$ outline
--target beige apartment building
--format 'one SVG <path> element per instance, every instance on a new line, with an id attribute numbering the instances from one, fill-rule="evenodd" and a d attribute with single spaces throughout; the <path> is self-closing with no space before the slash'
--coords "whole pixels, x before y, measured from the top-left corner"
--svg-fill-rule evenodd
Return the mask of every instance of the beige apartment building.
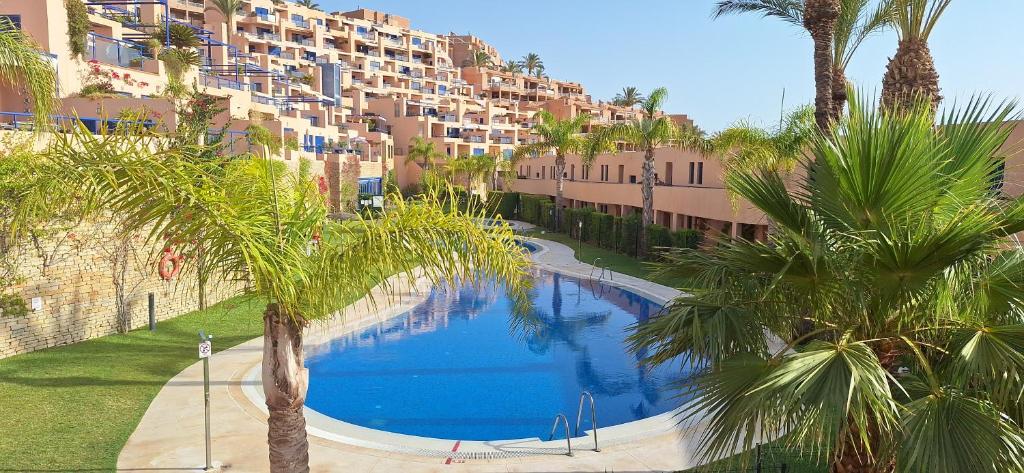
<path id="1" fill-rule="evenodd" d="M 473 67 L 467 61 L 477 51 L 485 51 L 496 65 L 503 63 L 501 52 L 475 35 L 436 34 L 415 29 L 408 18 L 365 9 L 328 13 L 285 2 L 249 0 L 230 22 L 207 0 L 83 0 L 89 11 L 88 51 L 83 59 L 72 59 L 68 45 L 65 0 L 0 0 L 0 11 L 35 39 L 58 68 L 62 118 L 77 117 L 99 130 L 126 110 L 146 109 L 159 117 L 160 124 L 173 132 L 178 120 L 172 103 L 160 95 L 167 83 L 167 67 L 148 52 L 144 42 L 164 23 L 188 26 L 200 40 L 201 66 L 192 70 L 184 79 L 221 100 L 226 111 L 218 117 L 211 132 L 225 131 L 236 152 L 248 148 L 245 127 L 256 122 L 300 144 L 299 149 L 284 151 L 281 159 L 292 164 L 307 158 L 336 191 L 344 164 L 358 161 L 360 178 L 379 178 L 392 170 L 400 188 L 419 182 L 421 166 L 404 158 L 412 137 L 428 139 L 447 157 L 487 154 L 508 158 L 516 146 L 535 141 L 533 116 L 543 109 L 562 119 L 581 114 L 591 115 L 591 126 L 619 123 L 638 117 L 638 111 L 591 98 L 581 83 Z M 720 163 L 682 151 L 666 148 L 657 152 L 656 221 L 673 229 L 691 228 L 753 238 L 765 235 L 765 219 L 759 212 L 730 197 L 722 185 Z M 566 170 L 565 196 L 573 207 L 590 206 L 619 216 L 641 207 L 639 179 L 642 153 L 626 151 L 600 157 L 588 171 L 572 156 Z M 554 196 L 553 156 L 543 156 L 522 162 L 512 190 Z M 27 103 L 17 87 L 0 87 L 0 128 L 19 128 L 27 122 Z M 82 98 L 79 93 L 95 68 L 116 74 L 114 97 Z M 677 115 L 678 123 L 691 123 L 686 115 Z"/>

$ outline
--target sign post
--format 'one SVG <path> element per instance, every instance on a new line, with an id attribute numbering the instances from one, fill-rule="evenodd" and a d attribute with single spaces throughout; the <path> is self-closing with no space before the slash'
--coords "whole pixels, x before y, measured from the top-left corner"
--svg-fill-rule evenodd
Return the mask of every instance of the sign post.
<path id="1" fill-rule="evenodd" d="M 199 331 L 199 336 L 200 342 L 198 348 L 199 357 L 203 360 L 204 380 L 205 427 L 205 471 L 209 471 L 213 470 L 211 458 L 211 438 L 210 415 L 210 405 L 209 358 L 212 353 L 212 335 L 206 335 L 203 331 Z"/>

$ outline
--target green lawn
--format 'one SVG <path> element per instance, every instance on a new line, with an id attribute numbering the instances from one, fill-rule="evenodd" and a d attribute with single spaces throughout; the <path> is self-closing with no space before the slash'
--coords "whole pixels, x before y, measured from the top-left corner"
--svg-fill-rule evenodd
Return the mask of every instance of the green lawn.
<path id="1" fill-rule="evenodd" d="M 216 352 L 262 335 L 262 302 L 251 298 L 236 297 L 201 312 L 195 312 L 159 323 L 155 334 L 143 328 L 123 335 L 112 335 L 66 346 L 47 349 L 0 360 L 0 471 L 109 471 L 115 468 L 118 454 L 157 393 L 169 379 L 197 360 L 198 330 L 204 330 L 214 336 L 213 345 Z M 197 388 L 196 396 L 202 396 L 201 388 Z"/>
<path id="2" fill-rule="evenodd" d="M 526 236 L 558 242 L 566 245 L 572 248 L 577 259 L 589 264 L 593 264 L 595 259 L 600 257 L 603 264 L 613 271 L 671 286 L 670 281 L 665 278 L 657 278 L 650 276 L 653 269 L 650 263 L 613 251 L 595 246 L 584 242 L 581 247 L 578 241 L 563 233 L 549 232 L 542 233 L 537 230 L 522 233 Z"/>

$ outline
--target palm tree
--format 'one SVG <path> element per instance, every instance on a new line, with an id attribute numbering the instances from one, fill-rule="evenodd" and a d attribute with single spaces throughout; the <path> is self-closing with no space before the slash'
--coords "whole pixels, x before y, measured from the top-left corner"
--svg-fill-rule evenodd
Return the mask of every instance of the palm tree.
<path id="1" fill-rule="evenodd" d="M 303 409 L 308 382 L 302 349 L 303 329 L 314 322 L 331 316 L 381 283 L 388 293 L 396 288 L 392 275 L 423 276 L 434 281 L 493 277 L 506 282 L 517 299 L 525 295 L 528 265 L 509 230 L 481 228 L 472 215 L 457 210 L 443 211 L 434 196 L 413 203 L 392 197 L 384 214 L 378 218 L 336 221 L 328 219 L 325 203 L 305 161 L 293 172 L 282 161 L 255 156 L 227 157 L 223 169 L 183 158 L 175 149 L 161 149 L 159 138 L 124 129 L 124 133 L 93 135 L 82 127 L 69 134 L 56 134 L 51 149 L 40 157 L 34 169 L 38 182 L 20 196 L 16 222 L 28 221 L 42 207 L 55 214 L 78 202 L 87 202 L 89 209 L 121 216 L 124 228 L 150 235 L 151 243 L 172 246 L 190 262 L 202 257 L 202 266 L 228 280 L 245 282 L 253 294 L 267 301 L 264 324 L 263 387 L 269 412 L 268 433 L 271 472 L 309 471 L 306 431 Z M 22 235 L 23 224 L 12 225 L 12 235 Z M 261 141 L 276 142 L 280 140 L 270 135 Z M 201 237 L 204 251 L 195 251 Z"/>
<path id="2" fill-rule="evenodd" d="M 543 70 L 543 62 L 539 55 L 535 53 L 529 53 L 524 56 L 521 62 L 529 75 L 533 75 L 535 71 L 539 69 Z"/>
<path id="3" fill-rule="evenodd" d="M 845 76 L 845 71 L 857 49 L 868 36 L 887 27 L 891 19 L 891 0 L 882 0 L 875 9 L 870 9 L 870 0 L 839 0 L 839 12 L 834 21 L 832 37 L 832 51 L 831 104 L 832 120 L 838 119 L 845 107 L 847 82 Z M 715 19 L 725 15 L 744 13 L 756 13 L 766 17 L 776 18 L 809 32 L 812 30 L 806 25 L 804 12 L 806 8 L 805 0 L 719 0 L 714 13 Z M 817 86 L 823 85 L 816 81 Z"/>
<path id="4" fill-rule="evenodd" d="M 533 72 L 533 76 L 537 78 L 548 78 L 545 74 L 545 67 L 542 63 L 535 68 Z"/>
<path id="5" fill-rule="evenodd" d="M 721 157 L 726 174 L 733 173 L 754 173 L 768 170 L 782 172 L 792 170 L 800 159 L 804 157 L 806 149 L 815 135 L 814 107 L 805 106 L 790 112 L 780 122 L 778 128 L 771 130 L 764 129 L 745 121 L 741 121 L 713 135 L 705 145 L 706 149 L 702 154 L 717 154 Z"/>
<path id="6" fill-rule="evenodd" d="M 654 207 L 655 163 L 656 149 L 669 144 L 680 144 L 681 130 L 671 118 L 660 113 L 668 90 L 662 87 L 652 91 L 641 105 L 642 115 L 626 123 L 611 126 L 596 133 L 603 139 L 613 141 L 622 141 L 642 149 L 644 153 L 641 188 L 643 204 L 642 218 L 643 226 L 646 227 L 654 223 Z M 641 232 L 641 253 L 646 250 L 646 232 Z"/>
<path id="7" fill-rule="evenodd" d="M 554 219 L 556 229 L 560 222 L 560 218 L 563 205 L 563 194 L 566 156 L 570 154 L 578 154 L 586 166 L 601 152 L 610 150 L 609 141 L 601 139 L 598 135 L 587 136 L 582 133 L 584 127 L 589 124 L 592 117 L 588 114 L 581 114 L 568 119 L 559 119 L 546 110 L 542 110 L 533 115 L 537 122 L 532 129 L 539 141 L 520 145 L 515 148 L 509 168 L 514 168 L 516 163 L 527 157 L 538 157 L 554 150 L 555 156 L 554 172 L 556 179 L 555 210 Z"/>
<path id="8" fill-rule="evenodd" d="M 681 416 L 691 422 L 700 418 L 705 432 L 698 447 L 706 460 L 772 440 L 828 459 L 833 472 L 923 472 L 987 472 L 1024 471 L 1024 413 L 1018 395 L 1024 387 L 1024 250 L 1008 238 L 1024 228 L 1024 199 L 1009 199 L 992 191 L 992 177 L 1003 163 L 998 151 L 1009 135 L 1007 106 L 990 113 L 987 100 L 975 101 L 963 111 L 948 112 L 936 128 L 930 107 L 921 104 L 906 114 L 886 114 L 861 105 L 852 95 L 849 115 L 828 135 L 815 135 L 804 174 L 791 190 L 776 171 L 732 174 L 726 184 L 780 224 L 772 244 L 742 240 L 725 241 L 706 252 L 674 250 L 660 269 L 664 276 L 676 278 L 684 295 L 669 303 L 666 313 L 637 328 L 631 339 L 635 351 L 649 350 L 648 362 L 661 363 L 682 355 L 703 369 L 687 388 L 694 397 Z M 800 320 L 813 320 L 813 330 L 800 330 Z"/>
<path id="9" fill-rule="evenodd" d="M 162 42 L 167 38 L 169 30 L 170 45 L 176 48 L 185 49 L 198 47 L 202 44 L 202 40 L 198 37 L 195 30 L 187 24 L 179 23 L 171 23 L 169 28 L 162 25 L 150 36 Z"/>
<path id="10" fill-rule="evenodd" d="M 915 101 L 924 100 L 930 102 L 935 109 L 941 99 L 938 76 L 928 44 L 928 40 L 937 22 L 953 0 L 894 0 L 896 3 L 894 23 L 899 34 L 899 44 L 895 55 L 890 59 L 883 79 L 882 96 L 882 103 L 886 108 L 911 109 Z"/>
<path id="11" fill-rule="evenodd" d="M 464 66 L 468 66 L 480 68 L 487 68 L 493 66 L 493 61 L 490 55 L 481 50 L 475 50 L 464 62 Z"/>
<path id="12" fill-rule="evenodd" d="M 52 65 L 42 54 L 36 42 L 18 28 L 8 18 L 0 18 L 0 83 L 16 87 L 23 87 L 27 94 L 30 108 L 35 118 L 36 128 L 41 130 L 48 126 L 50 117 L 57 108 L 58 102 L 56 95 L 56 74 Z"/>
<path id="13" fill-rule="evenodd" d="M 420 165 L 422 169 L 428 169 L 433 166 L 436 160 L 445 158 L 445 154 L 436 149 L 435 143 L 419 136 L 411 138 L 405 162 L 421 160 Z"/>
<path id="14" fill-rule="evenodd" d="M 305 7 L 316 10 L 320 10 L 320 6 L 313 0 L 297 0 L 296 4 Z"/>
<path id="15" fill-rule="evenodd" d="M 646 100 L 637 88 L 632 86 L 623 88 L 622 92 L 615 97 L 612 102 L 615 105 L 626 107 L 631 107 L 642 103 Z"/>
<path id="16" fill-rule="evenodd" d="M 235 15 L 240 12 L 245 2 L 244 0 L 211 0 L 211 4 L 224 15 L 227 28 L 227 42 L 230 42 L 230 37 L 235 31 Z"/>
<path id="17" fill-rule="evenodd" d="M 509 61 L 499 69 L 503 72 L 510 73 L 514 75 L 523 73 L 524 67 L 522 63 L 517 61 Z"/>

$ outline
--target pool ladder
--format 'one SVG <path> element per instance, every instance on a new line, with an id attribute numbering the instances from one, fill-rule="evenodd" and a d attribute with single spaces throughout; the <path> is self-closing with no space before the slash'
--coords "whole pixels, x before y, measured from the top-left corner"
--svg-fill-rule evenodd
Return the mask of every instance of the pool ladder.
<path id="1" fill-rule="evenodd" d="M 597 282 L 601 282 L 607 272 L 609 280 L 613 281 L 613 272 L 609 269 L 604 264 L 600 265 L 598 263 L 603 260 L 598 256 L 593 262 L 591 271 L 589 275 L 589 279 L 593 280 L 593 274 L 595 270 L 600 269 L 599 277 L 597 278 Z"/>
<path id="2" fill-rule="evenodd" d="M 590 402 L 592 432 L 594 439 L 594 446 L 593 451 L 600 452 L 597 435 L 598 426 L 596 418 L 596 410 L 594 396 L 588 391 L 583 391 L 580 396 L 578 407 L 575 430 L 571 436 L 567 418 L 564 414 L 558 414 L 554 419 L 553 425 L 549 435 L 549 441 L 553 440 L 556 431 L 561 420 L 564 427 L 567 445 L 567 456 L 573 456 L 572 450 L 571 439 L 574 436 L 579 436 L 584 405 L 584 401 L 589 398 Z"/>

